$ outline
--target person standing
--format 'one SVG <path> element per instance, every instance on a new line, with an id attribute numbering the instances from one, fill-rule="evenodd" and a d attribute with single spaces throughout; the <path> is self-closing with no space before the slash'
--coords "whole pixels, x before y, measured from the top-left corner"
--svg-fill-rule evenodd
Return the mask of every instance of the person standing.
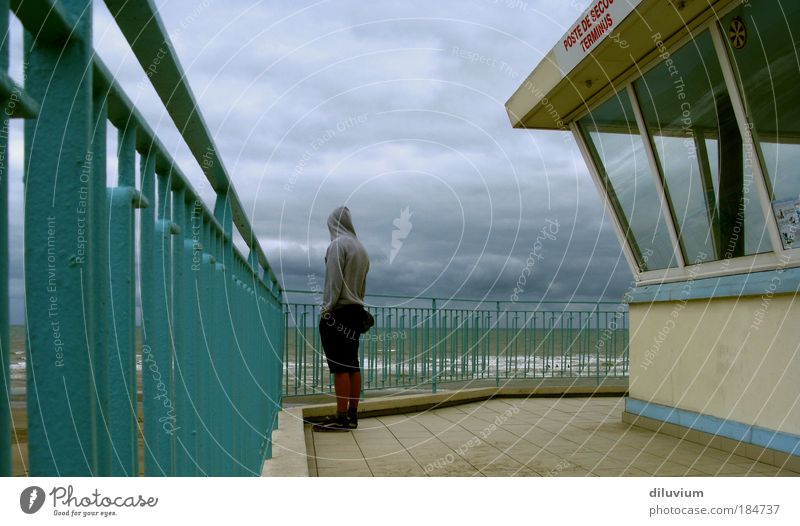
<path id="1" fill-rule="evenodd" d="M 316 425 L 313 429 L 321 431 L 342 431 L 357 428 L 357 411 L 361 388 L 361 374 L 359 362 L 359 338 L 363 326 L 366 277 L 369 270 L 369 256 L 364 246 L 356 236 L 349 209 L 343 205 L 333 210 L 326 222 L 332 239 L 325 256 L 326 271 L 319 329 L 323 349 L 330 370 L 333 374 L 336 399 L 336 416 Z"/>

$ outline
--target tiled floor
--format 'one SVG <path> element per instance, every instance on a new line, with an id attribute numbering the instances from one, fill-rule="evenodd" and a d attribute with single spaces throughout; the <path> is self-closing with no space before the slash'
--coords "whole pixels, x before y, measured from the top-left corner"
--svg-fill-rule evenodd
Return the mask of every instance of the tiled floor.
<path id="1" fill-rule="evenodd" d="M 683 440 L 629 426 L 621 422 L 623 398 L 531 398 L 527 399 L 498 399 L 411 414 L 362 419 L 358 430 L 351 432 L 313 432 L 306 426 L 306 441 L 309 452 L 309 473 L 313 476 L 699 476 L 799 476 L 797 473 Z"/>

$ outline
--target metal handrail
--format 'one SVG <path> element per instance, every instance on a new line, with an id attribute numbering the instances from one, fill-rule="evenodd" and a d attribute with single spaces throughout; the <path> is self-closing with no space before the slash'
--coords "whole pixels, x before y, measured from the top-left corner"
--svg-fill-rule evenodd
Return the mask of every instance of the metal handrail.
<path id="1" fill-rule="evenodd" d="M 366 297 L 393 299 L 420 300 L 430 301 L 442 303 L 453 302 L 467 302 L 481 304 L 495 304 L 500 303 L 540 305 L 557 304 L 588 305 L 612 305 L 616 306 L 624 304 L 618 301 L 608 301 L 588 300 L 584 301 L 571 299 L 567 300 L 504 300 L 489 298 L 480 299 L 455 297 L 429 296 L 416 296 L 376 293 L 366 293 Z M 320 291 L 297 289 L 283 289 L 284 293 L 308 295 L 319 295 Z"/>
<path id="2" fill-rule="evenodd" d="M 211 185 L 217 194 L 226 196 L 232 219 L 248 247 L 254 252 L 269 281 L 279 286 L 277 278 L 273 273 L 262 248 L 254 232 L 218 150 L 212 135 L 201 113 L 197 111 L 198 105 L 181 66 L 171 41 L 152 0 L 142 0 L 135 2 L 128 0 L 104 0 L 128 43 L 145 71 L 156 56 L 161 56 L 158 66 L 158 74 L 150 77 L 153 86 Z"/>
<path id="3" fill-rule="evenodd" d="M 502 309 L 496 301 L 494 309 L 446 307 L 433 298 L 430 306 L 367 305 L 377 322 L 371 331 L 361 336 L 360 355 L 364 391 L 401 390 L 437 390 L 442 384 L 469 385 L 500 385 L 505 382 L 558 381 L 570 382 L 590 380 L 597 384 L 609 378 L 626 378 L 628 373 L 628 314 L 626 305 L 618 303 L 615 310 L 600 310 L 600 305 L 564 302 L 561 309 L 536 305 L 525 310 Z M 284 306 L 285 337 L 283 367 L 283 395 L 287 397 L 330 394 L 334 385 L 328 371 L 318 331 L 320 303 L 287 302 Z M 420 299 L 401 295 L 399 299 Z M 317 295 L 316 291 L 301 291 Z"/>
<path id="4" fill-rule="evenodd" d="M 28 447 L 27 472 L 32 475 L 260 475 L 263 460 L 271 455 L 271 436 L 280 406 L 283 338 L 282 289 L 256 237 L 152 1 L 105 1 L 145 71 L 155 49 L 168 51 L 160 60 L 158 75 L 147 75 L 216 194 L 213 210 L 204 203 L 183 172 L 93 50 L 91 0 L 0 0 L 0 97 L 4 132 L 10 118 L 25 118 L 25 290 Z M 11 475 L 8 298 L 8 216 L 0 213 L 0 396 L 0 475 Z M 18 87 L 8 75 L 8 14 L 12 10 L 25 28 L 26 85 Z M 106 132 L 109 121 L 117 131 L 118 184 L 107 188 Z M 0 209 L 7 210 L 7 154 L 0 156 Z M 244 256 L 233 243 L 234 224 L 250 252 Z M 0 151 L 7 152 L 8 136 L 0 133 Z M 141 335 L 137 333 L 137 306 L 141 313 Z"/>

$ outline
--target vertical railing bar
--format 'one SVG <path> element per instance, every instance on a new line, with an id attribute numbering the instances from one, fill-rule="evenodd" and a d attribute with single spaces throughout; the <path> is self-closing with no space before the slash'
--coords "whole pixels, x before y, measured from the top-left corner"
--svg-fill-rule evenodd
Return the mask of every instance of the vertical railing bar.
<path id="1" fill-rule="evenodd" d="M 501 317 L 500 303 L 499 300 L 496 304 L 495 315 L 496 315 L 495 334 L 495 382 L 497 388 L 500 384 L 500 369 L 499 365 L 500 361 L 499 359 L 501 351 L 500 341 Z M 505 354 L 504 358 L 506 358 L 506 375 L 508 372 L 508 350 L 506 349 L 502 352 Z M 506 310 L 506 324 L 508 324 L 508 315 Z M 507 337 L 506 339 L 506 346 L 507 344 Z"/>
<path id="2" fill-rule="evenodd" d="M 188 476 L 193 470 L 193 461 L 190 450 L 189 444 L 192 439 L 192 427 L 188 420 L 192 411 L 189 385 L 191 381 L 190 362 L 192 351 L 187 344 L 188 316 L 190 291 L 187 290 L 187 281 L 190 270 L 191 250 L 190 240 L 191 230 L 189 223 L 191 217 L 186 205 L 187 195 L 185 187 L 179 187 L 172 192 L 173 222 L 181 231 L 172 237 L 172 261 L 173 289 L 172 305 L 173 313 L 172 334 L 174 349 L 174 374 L 175 378 L 174 393 L 175 407 L 171 417 L 175 430 L 175 474 L 179 476 Z"/>
<path id="3" fill-rule="evenodd" d="M 142 159 L 140 166 L 141 193 L 152 205 L 140 213 L 140 234 L 139 238 L 140 248 L 139 270 L 140 278 L 141 327 L 142 397 L 143 427 L 140 431 L 143 435 L 144 472 L 147 476 L 154 467 L 153 460 L 155 453 L 151 446 L 154 435 L 149 428 L 149 414 L 153 406 L 148 400 L 154 389 L 151 366 L 154 361 L 152 350 L 155 340 L 155 296 L 155 278 L 154 274 L 155 262 L 156 226 L 155 154 L 151 149 Z"/>
<path id="4" fill-rule="evenodd" d="M 89 222 L 89 239 L 93 249 L 89 256 L 91 288 L 96 292 L 90 300 L 92 306 L 90 324 L 91 328 L 90 339 L 94 364 L 93 396 L 95 400 L 97 438 L 96 447 L 96 464 L 95 475 L 108 477 L 111 473 L 113 443 L 109 420 L 109 360 L 110 352 L 109 339 L 110 305 L 108 216 L 107 209 L 107 144 L 107 94 L 101 91 L 93 92 L 92 179 L 90 184 L 89 199 L 91 203 L 91 214 Z M 137 458 L 138 456 L 138 436 L 137 438 Z"/>
<path id="5" fill-rule="evenodd" d="M 202 315 L 201 326 L 204 333 L 203 352 L 198 353 L 202 356 L 200 375 L 204 389 L 198 394 L 201 398 L 200 402 L 201 414 L 200 424 L 202 428 L 198 435 L 198 448 L 200 452 L 200 468 L 203 473 L 209 475 L 214 474 L 213 467 L 215 440 L 213 417 L 214 408 L 213 401 L 215 394 L 212 353 L 216 342 L 215 306 L 218 301 L 215 284 L 216 280 L 216 271 L 215 242 L 212 232 L 214 228 L 211 221 L 212 217 L 204 214 L 203 221 L 203 286 L 200 290 L 202 295 L 202 307 L 199 311 Z"/>
<path id="6" fill-rule="evenodd" d="M 136 376 L 135 331 L 135 289 L 136 277 L 134 248 L 135 244 L 135 227 L 134 204 L 145 208 L 150 204 L 139 197 L 135 188 L 135 151 L 136 129 L 132 125 L 118 131 L 118 187 L 108 190 L 108 230 L 110 282 L 110 306 L 113 340 L 107 362 L 107 392 L 102 395 L 110 397 L 106 406 L 108 413 L 106 420 L 109 427 L 113 451 L 110 474 L 117 476 L 138 476 L 138 439 L 137 420 L 138 392 Z"/>
<path id="7" fill-rule="evenodd" d="M 82 41 L 91 36 L 91 9 L 87 14 L 85 2 L 62 3 L 63 12 L 77 20 L 73 30 L 74 39 L 61 43 L 37 41 L 29 31 L 24 34 L 24 59 L 26 66 L 25 92 L 42 103 L 37 118 L 25 121 L 24 211 L 25 252 L 25 315 L 27 331 L 27 409 L 30 476 L 85 476 L 95 473 L 96 448 L 95 403 L 92 396 L 93 366 L 86 322 L 91 320 L 86 299 L 93 296 L 87 263 L 86 227 L 92 212 L 89 196 L 92 167 L 91 144 L 93 123 L 91 51 Z M 70 94 L 66 97 L 46 96 L 50 93 Z M 42 273 L 44 263 L 49 270 Z"/>
<path id="8" fill-rule="evenodd" d="M 152 258 L 148 257 L 152 278 L 147 281 L 150 290 L 142 289 L 143 303 L 146 295 L 151 296 L 148 302 L 151 312 L 146 322 L 148 341 L 147 346 L 143 348 L 143 395 L 145 451 L 145 476 L 168 476 L 173 473 L 174 439 L 166 424 L 174 407 L 172 373 L 173 351 L 170 329 L 172 289 L 170 244 L 171 226 L 169 175 L 162 172 L 152 174 L 149 167 L 143 175 L 148 178 L 155 177 L 158 207 L 152 246 Z M 151 249 L 143 244 L 142 250 L 144 267 L 145 256 Z M 150 157 L 146 164 L 155 167 L 155 159 Z M 150 236 L 142 236 L 142 243 L 148 240 Z"/>
<path id="9" fill-rule="evenodd" d="M 282 351 L 283 359 L 282 368 L 284 369 L 283 380 L 283 395 L 288 396 L 289 395 L 287 379 L 288 379 L 288 371 L 287 369 L 289 361 L 288 350 L 288 346 L 289 338 L 284 338 Z M 282 310 L 284 333 L 289 335 L 290 327 L 289 305 L 284 304 Z"/>
<path id="10" fill-rule="evenodd" d="M 185 301 L 187 302 L 185 326 L 186 335 L 184 342 L 183 360 L 180 367 L 183 384 L 186 394 L 185 407 L 177 407 L 178 427 L 185 427 L 180 437 L 188 462 L 182 466 L 185 475 L 199 475 L 198 438 L 199 431 L 197 421 L 199 414 L 197 406 L 200 390 L 204 388 L 198 381 L 198 358 L 202 335 L 199 330 L 198 310 L 200 306 L 197 294 L 202 278 L 202 208 L 198 198 L 186 192 L 184 203 L 184 225 L 186 229 L 184 236 L 184 249 Z"/>

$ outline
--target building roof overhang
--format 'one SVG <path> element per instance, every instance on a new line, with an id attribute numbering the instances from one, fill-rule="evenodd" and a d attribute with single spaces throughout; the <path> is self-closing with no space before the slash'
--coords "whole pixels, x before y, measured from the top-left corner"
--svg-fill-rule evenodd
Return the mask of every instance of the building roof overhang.
<path id="1" fill-rule="evenodd" d="M 506 110 L 514 128 L 565 130 L 569 124 L 586 111 L 592 108 L 611 91 L 615 91 L 624 80 L 640 73 L 641 68 L 655 59 L 668 47 L 711 18 L 717 17 L 721 10 L 742 0 L 593 0 L 590 5 L 520 86 L 506 103 Z"/>

